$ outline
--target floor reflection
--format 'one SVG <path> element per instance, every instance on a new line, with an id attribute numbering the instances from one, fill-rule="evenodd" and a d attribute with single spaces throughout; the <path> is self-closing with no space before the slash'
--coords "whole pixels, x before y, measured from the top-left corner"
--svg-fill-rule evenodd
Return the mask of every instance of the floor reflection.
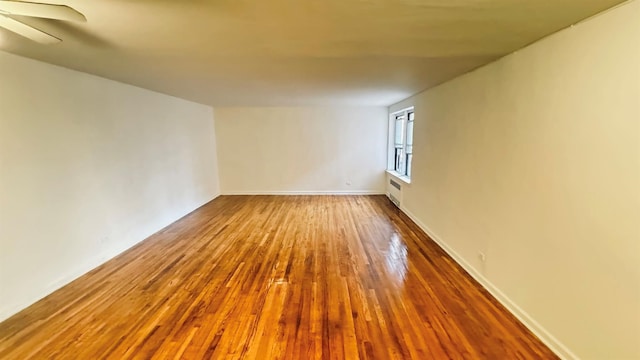
<path id="1" fill-rule="evenodd" d="M 388 248 L 386 252 L 385 259 L 386 266 L 390 276 L 400 285 L 404 282 L 408 267 L 407 248 L 404 242 L 401 238 L 398 233 L 393 233 L 390 239 Z"/>

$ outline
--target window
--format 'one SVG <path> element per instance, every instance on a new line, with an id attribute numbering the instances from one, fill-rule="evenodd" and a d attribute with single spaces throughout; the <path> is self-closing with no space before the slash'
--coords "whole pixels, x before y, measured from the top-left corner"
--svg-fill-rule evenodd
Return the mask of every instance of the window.
<path id="1" fill-rule="evenodd" d="M 411 174 L 413 146 L 413 131 L 415 116 L 413 107 L 398 112 L 392 113 L 390 117 L 391 125 L 390 123 L 391 138 L 393 141 L 389 150 L 390 158 L 393 157 L 393 162 L 390 161 L 389 170 L 393 171 L 403 177 L 410 178 Z"/>

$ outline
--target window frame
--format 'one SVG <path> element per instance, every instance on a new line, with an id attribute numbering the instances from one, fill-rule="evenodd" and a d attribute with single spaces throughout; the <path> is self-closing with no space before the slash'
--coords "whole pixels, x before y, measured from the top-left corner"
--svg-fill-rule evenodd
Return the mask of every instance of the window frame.
<path id="1" fill-rule="evenodd" d="M 415 123 L 415 108 L 411 106 L 398 111 L 395 111 L 389 114 L 389 141 L 388 156 L 389 160 L 387 170 L 392 174 L 407 182 L 410 182 L 412 171 L 413 149 L 413 134 Z M 401 128 L 400 141 L 398 143 L 398 137 L 397 130 Z M 398 127 L 398 121 L 402 122 Z"/>

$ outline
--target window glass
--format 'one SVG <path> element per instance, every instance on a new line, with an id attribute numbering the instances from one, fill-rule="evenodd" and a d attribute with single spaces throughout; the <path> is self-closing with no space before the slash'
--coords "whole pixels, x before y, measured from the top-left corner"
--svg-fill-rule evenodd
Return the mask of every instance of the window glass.
<path id="1" fill-rule="evenodd" d="M 412 107 L 395 113 L 389 118 L 393 123 L 391 129 L 394 133 L 390 134 L 393 141 L 393 147 L 389 148 L 390 153 L 390 157 L 393 156 L 393 164 L 389 164 L 390 169 L 403 176 L 411 177 L 411 167 L 413 156 L 413 135 L 415 114 Z"/>
<path id="2" fill-rule="evenodd" d="M 404 116 L 396 116 L 395 123 L 395 147 L 403 147 L 404 145 Z"/>
<path id="3" fill-rule="evenodd" d="M 412 153 L 413 139 L 413 129 L 414 121 L 410 121 L 407 123 L 406 140 L 407 138 L 406 145 L 406 151 L 409 155 L 410 154 Z"/>

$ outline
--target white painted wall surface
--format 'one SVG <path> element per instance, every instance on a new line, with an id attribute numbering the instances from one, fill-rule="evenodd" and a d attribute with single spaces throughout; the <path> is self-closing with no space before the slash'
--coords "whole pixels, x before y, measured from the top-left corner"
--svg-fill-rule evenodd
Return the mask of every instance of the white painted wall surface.
<path id="1" fill-rule="evenodd" d="M 387 109 L 383 107 L 356 107 L 310 108 L 219 108 L 215 109 L 222 194 L 229 194 L 366 193 L 384 194 L 385 190 L 386 149 L 387 139 Z"/>
<path id="2" fill-rule="evenodd" d="M 640 0 L 622 6 L 556 34 L 483 68 L 427 91 L 391 108 L 393 110 L 414 104 L 416 113 L 412 184 L 404 186 L 403 208 L 478 278 L 566 358 L 599 359 L 639 359 L 640 352 Z M 480 260 L 479 252 L 486 254 L 486 263 Z"/>
<path id="3" fill-rule="evenodd" d="M 0 320 L 4 319 L 140 241 L 219 195 L 213 113 L 211 107 L 201 105 L 89 75 L 0 52 Z"/>

